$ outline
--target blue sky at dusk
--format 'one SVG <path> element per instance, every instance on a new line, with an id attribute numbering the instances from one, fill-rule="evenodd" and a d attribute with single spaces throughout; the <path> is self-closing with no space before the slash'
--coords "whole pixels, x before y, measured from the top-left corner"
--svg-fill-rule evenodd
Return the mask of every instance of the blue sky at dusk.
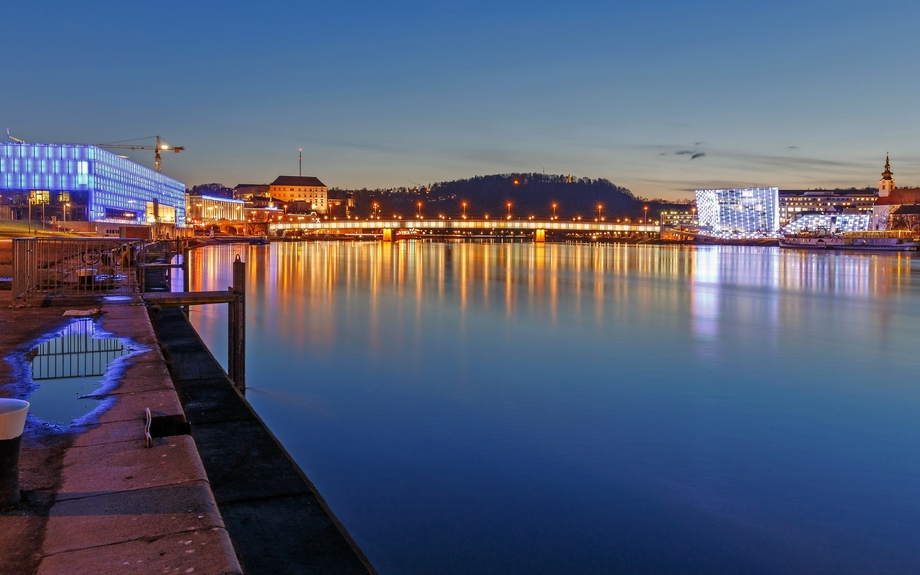
<path id="1" fill-rule="evenodd" d="M 22 139 L 39 142 L 109 142 L 159 134 L 188 151 L 164 156 L 164 172 L 188 183 L 266 183 L 279 174 L 297 174 L 297 148 L 304 148 L 304 172 L 337 187 L 392 187 L 495 173 L 540 171 L 608 179 L 646 197 L 687 198 L 696 187 L 766 185 L 794 188 L 876 185 L 887 151 L 899 185 L 920 185 L 920 71 L 916 35 L 920 19 L 920 2 L 808 1 L 739 2 L 706 0 L 625 2 L 198 2 L 176 3 L 19 1 L 2 9 L 4 57 L 0 66 L 0 124 Z M 152 166 L 150 154 L 137 152 L 133 158 Z"/>

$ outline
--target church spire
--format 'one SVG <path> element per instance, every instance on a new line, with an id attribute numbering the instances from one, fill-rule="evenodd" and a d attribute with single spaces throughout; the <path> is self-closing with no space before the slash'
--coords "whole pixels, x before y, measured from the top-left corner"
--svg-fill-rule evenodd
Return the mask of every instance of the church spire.
<path id="1" fill-rule="evenodd" d="M 886 153 L 885 171 L 881 174 L 882 178 L 879 182 L 879 192 L 878 194 L 880 198 L 889 196 L 896 186 L 896 182 L 890 169 L 890 164 L 888 154 Z"/>

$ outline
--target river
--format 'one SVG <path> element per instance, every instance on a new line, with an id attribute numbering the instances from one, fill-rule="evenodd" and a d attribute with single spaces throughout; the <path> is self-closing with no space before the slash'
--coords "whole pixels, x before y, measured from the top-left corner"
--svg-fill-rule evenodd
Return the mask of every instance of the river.
<path id="1" fill-rule="evenodd" d="M 326 242 L 219 246 L 197 250 L 191 260 L 193 289 L 225 289 L 232 283 L 231 260 L 239 253 L 247 263 L 247 398 L 319 490 L 381 575 L 469 573 L 906 573 L 920 566 L 920 257 L 902 254 L 805 253 L 772 248 L 609 245 L 410 243 Z M 227 358 L 224 305 L 192 309 L 193 324 L 223 364 Z"/>

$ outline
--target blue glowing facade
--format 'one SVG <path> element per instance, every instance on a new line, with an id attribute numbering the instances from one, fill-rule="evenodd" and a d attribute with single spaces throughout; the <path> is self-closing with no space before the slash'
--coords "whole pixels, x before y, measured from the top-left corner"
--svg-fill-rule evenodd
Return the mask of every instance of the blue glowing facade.
<path id="1" fill-rule="evenodd" d="M 0 143 L 0 189 L 4 205 L 9 207 L 12 213 L 21 215 L 23 206 L 43 204 L 51 213 L 60 212 L 59 219 L 75 221 L 106 222 L 117 224 L 151 225 L 160 224 L 182 227 L 186 225 L 185 200 L 185 184 L 100 148 L 89 145 L 15 143 Z"/>
<path id="2" fill-rule="evenodd" d="M 716 234 L 773 234 L 779 229 L 779 214 L 778 187 L 763 188 L 697 190 L 696 195 L 699 225 L 701 229 Z"/>

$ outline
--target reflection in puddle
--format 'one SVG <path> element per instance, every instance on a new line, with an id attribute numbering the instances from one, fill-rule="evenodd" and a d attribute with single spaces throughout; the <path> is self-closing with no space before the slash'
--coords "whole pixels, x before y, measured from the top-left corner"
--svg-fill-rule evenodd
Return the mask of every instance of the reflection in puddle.
<path id="1" fill-rule="evenodd" d="M 31 414 L 45 422 L 67 425 L 99 407 L 101 398 L 84 397 L 100 388 L 105 381 L 105 376 L 110 364 L 116 359 L 129 353 L 133 350 L 117 338 L 94 338 L 96 326 L 91 319 L 81 319 L 67 326 L 58 337 L 41 344 L 25 356 L 31 367 L 32 378 L 37 387 L 29 398 Z"/>

